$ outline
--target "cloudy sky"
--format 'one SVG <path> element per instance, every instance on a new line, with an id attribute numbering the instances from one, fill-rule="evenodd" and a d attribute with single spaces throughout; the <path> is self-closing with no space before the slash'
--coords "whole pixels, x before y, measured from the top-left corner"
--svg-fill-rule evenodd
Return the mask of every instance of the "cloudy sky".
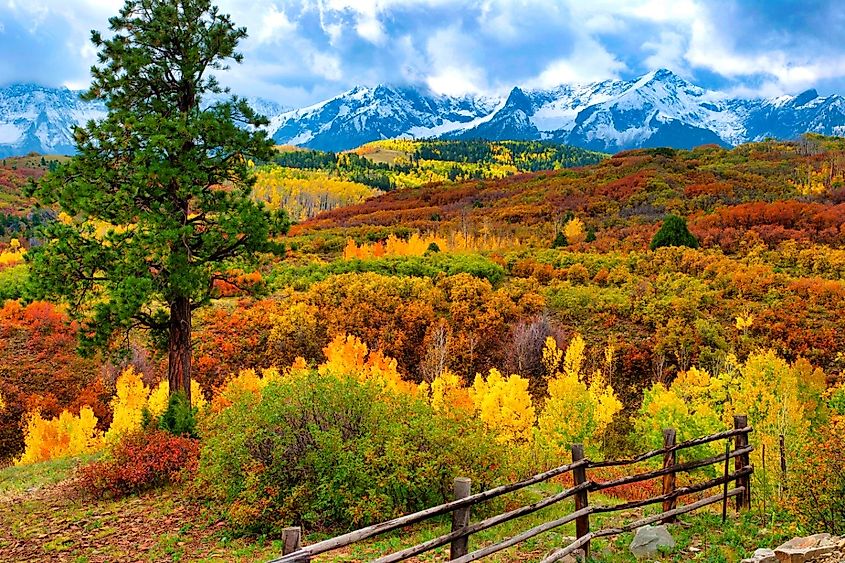
<path id="1" fill-rule="evenodd" d="M 700 85 L 748 96 L 772 96 L 816 87 L 821 94 L 845 91 L 845 6 L 841 0 L 307 0 L 218 0 L 219 5 L 250 32 L 241 48 L 247 60 L 223 77 L 237 94 L 269 98 L 290 107 L 317 102 L 359 84 L 394 83 L 420 83 L 446 94 L 499 93 L 515 85 L 542 87 L 616 77 L 631 78 L 660 67 L 669 68 Z M 115 14 L 123 0 L 0 0 L 0 85 L 18 82 L 33 82 L 52 86 L 85 87 L 95 53 L 89 42 L 90 29 L 106 30 L 108 16 Z"/>

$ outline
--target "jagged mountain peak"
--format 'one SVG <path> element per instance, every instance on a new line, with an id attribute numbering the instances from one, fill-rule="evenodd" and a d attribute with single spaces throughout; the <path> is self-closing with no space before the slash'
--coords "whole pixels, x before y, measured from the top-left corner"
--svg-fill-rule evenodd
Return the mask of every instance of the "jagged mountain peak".
<path id="1" fill-rule="evenodd" d="M 584 84 L 563 84 L 548 89 L 526 88 L 518 85 L 502 96 L 471 95 L 449 96 L 432 92 L 426 85 L 386 83 L 355 87 L 314 105 L 291 110 L 271 101 L 254 98 L 247 99 L 260 112 L 271 118 L 269 131 L 277 142 L 333 151 L 349 149 L 379 138 L 420 137 L 507 139 L 549 139 L 607 152 L 636 147 L 666 145 L 683 148 L 705 143 L 729 145 L 771 137 L 791 139 L 809 131 L 830 134 L 845 134 L 845 99 L 838 95 L 820 96 L 814 88 L 793 96 L 764 99 L 733 98 L 723 93 L 704 89 L 669 69 L 659 68 L 630 80 L 610 79 Z M 80 102 L 78 91 L 27 84 L 14 84 L 0 89 L 0 156 L 30 152 L 72 152 L 71 128 L 75 124 L 104 115 L 105 105 Z"/>

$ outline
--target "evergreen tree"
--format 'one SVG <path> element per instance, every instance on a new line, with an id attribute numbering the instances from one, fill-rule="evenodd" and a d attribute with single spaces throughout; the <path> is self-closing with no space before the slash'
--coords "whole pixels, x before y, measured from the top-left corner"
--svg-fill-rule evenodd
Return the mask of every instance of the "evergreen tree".
<path id="1" fill-rule="evenodd" d="M 552 243 L 552 248 L 557 248 L 568 247 L 569 243 L 565 234 L 559 231 L 556 236 Z"/>
<path id="2" fill-rule="evenodd" d="M 697 240 L 688 229 L 686 220 L 680 217 L 673 215 L 667 215 L 664 220 L 660 228 L 653 238 L 650 244 L 650 249 L 653 250 L 660 247 L 673 246 L 684 246 L 697 249 L 699 245 Z"/>
<path id="3" fill-rule="evenodd" d="M 83 321 L 81 336 L 83 348 L 110 346 L 115 336 L 137 328 L 150 329 L 159 342 L 167 344 L 170 394 L 182 392 L 190 403 L 192 311 L 209 302 L 214 281 L 225 278 L 226 265 L 234 259 L 249 260 L 259 252 L 280 250 L 269 238 L 286 230 L 288 223 L 284 214 L 272 214 L 251 200 L 252 160 L 266 161 L 273 156 L 272 141 L 255 127 L 268 123 L 239 98 L 224 98 L 214 73 L 227 69 L 226 62 L 243 60 L 235 48 L 247 34 L 207 0 L 127 0 L 119 15 L 110 19 L 109 39 L 94 30 L 91 38 L 98 50 L 98 64 L 92 68 L 93 82 L 84 99 L 106 101 L 107 117 L 74 130 L 77 155 L 30 190 L 45 204 L 57 203 L 73 219 L 54 223 L 45 231 L 44 244 L 28 254 L 39 292 L 44 297 L 68 299 L 76 316 Z"/>

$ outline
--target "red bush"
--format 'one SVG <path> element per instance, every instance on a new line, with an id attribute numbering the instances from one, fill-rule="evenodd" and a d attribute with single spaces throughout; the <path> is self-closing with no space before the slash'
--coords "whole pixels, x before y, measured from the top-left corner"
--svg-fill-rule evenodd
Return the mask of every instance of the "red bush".
<path id="1" fill-rule="evenodd" d="M 175 436 L 165 431 L 155 430 L 127 435 L 114 447 L 108 459 L 94 462 L 81 468 L 79 486 L 86 493 L 99 498 L 108 497 L 117 498 L 179 481 L 195 471 L 199 452 L 199 441 L 190 438 Z"/>

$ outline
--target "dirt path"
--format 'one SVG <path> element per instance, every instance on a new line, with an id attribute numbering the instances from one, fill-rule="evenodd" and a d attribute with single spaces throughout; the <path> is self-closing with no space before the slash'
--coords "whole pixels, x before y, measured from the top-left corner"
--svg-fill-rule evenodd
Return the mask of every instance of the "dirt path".
<path id="1" fill-rule="evenodd" d="M 72 489 L 67 480 L 58 484 L 0 497 L 0 561 L 70 561 L 74 562 L 185 561 L 209 560 L 228 561 L 260 561 L 274 551 L 272 547 L 240 542 L 227 543 L 222 534 L 222 523 L 209 522 L 201 507 L 181 499 L 179 490 L 171 489 L 115 501 L 92 501 L 81 498 Z"/>

